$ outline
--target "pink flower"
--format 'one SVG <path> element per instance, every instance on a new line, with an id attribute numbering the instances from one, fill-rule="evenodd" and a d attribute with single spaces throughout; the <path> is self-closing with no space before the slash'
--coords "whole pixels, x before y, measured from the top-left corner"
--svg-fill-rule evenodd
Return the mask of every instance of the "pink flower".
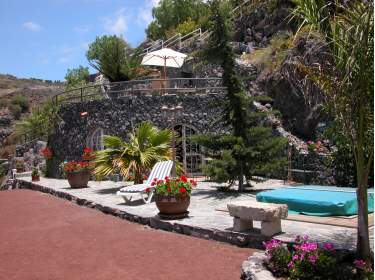
<path id="1" fill-rule="evenodd" d="M 308 256 L 310 257 L 308 258 L 310 262 L 310 263 L 315 264 L 317 260 L 317 256 L 313 255 L 312 256 Z"/>
<path id="2" fill-rule="evenodd" d="M 291 260 L 288 264 L 288 268 L 291 268 L 289 269 L 294 268 L 294 265 L 293 260 L 292 262 Z"/>
<path id="3" fill-rule="evenodd" d="M 323 245 L 323 249 L 328 250 L 326 251 L 330 251 L 334 249 L 334 245 L 331 243 L 324 243 Z"/>
<path id="4" fill-rule="evenodd" d="M 317 250 L 318 246 L 318 244 L 316 243 L 303 243 L 300 247 L 301 250 L 305 252 L 309 252 Z"/>
<path id="5" fill-rule="evenodd" d="M 354 260 L 353 264 L 358 268 L 364 269 L 363 268 L 366 266 L 366 262 L 362 260 Z"/>
<path id="6" fill-rule="evenodd" d="M 273 239 L 267 242 L 263 242 L 263 246 L 264 245 L 266 250 L 271 250 L 280 246 L 281 245 L 281 241 Z"/>
<path id="7" fill-rule="evenodd" d="M 292 260 L 295 261 L 299 259 L 299 257 L 296 253 L 296 255 L 293 255 Z"/>

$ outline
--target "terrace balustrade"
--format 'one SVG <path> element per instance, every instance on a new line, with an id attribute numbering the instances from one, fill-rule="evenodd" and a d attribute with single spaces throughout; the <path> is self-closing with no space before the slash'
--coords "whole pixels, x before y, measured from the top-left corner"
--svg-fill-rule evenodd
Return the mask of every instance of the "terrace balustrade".
<path id="1" fill-rule="evenodd" d="M 54 97 L 55 104 L 81 102 L 85 102 L 100 99 L 116 99 L 124 96 L 155 95 L 170 95 L 189 94 L 193 95 L 206 94 L 220 94 L 225 92 L 226 88 L 223 86 L 221 78 L 182 78 L 160 79 L 154 79 L 147 78 L 143 79 L 120 82 L 106 83 L 86 86 L 62 92 L 58 94 Z"/>

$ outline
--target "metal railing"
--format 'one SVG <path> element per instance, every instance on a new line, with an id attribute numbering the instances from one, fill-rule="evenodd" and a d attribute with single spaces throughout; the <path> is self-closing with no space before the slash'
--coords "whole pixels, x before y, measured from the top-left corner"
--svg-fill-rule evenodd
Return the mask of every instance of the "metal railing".
<path id="1" fill-rule="evenodd" d="M 197 28 L 197 29 L 185 35 L 178 33 L 164 41 L 164 40 L 160 39 L 156 40 L 151 46 L 143 50 L 142 55 L 144 55 L 152 51 L 155 51 L 166 47 L 171 48 L 175 48 L 180 49 L 187 46 L 193 42 L 194 42 L 194 39 L 198 39 L 202 41 L 206 40 L 210 36 L 211 32 L 209 30 L 205 30 L 203 33 L 201 28 Z M 231 18 L 237 17 L 242 18 L 243 15 L 242 10 L 246 4 L 251 4 L 252 0 L 245 0 L 233 9 L 230 13 Z"/>
<path id="2" fill-rule="evenodd" d="M 219 94 L 225 92 L 226 88 L 223 86 L 221 78 L 172 78 L 168 79 L 146 79 L 107 83 L 82 87 L 62 92 L 54 96 L 54 103 L 59 104 L 81 102 L 86 102 L 101 99 L 116 99 L 124 96 L 157 95 L 186 94 L 196 95 L 197 94 Z"/>

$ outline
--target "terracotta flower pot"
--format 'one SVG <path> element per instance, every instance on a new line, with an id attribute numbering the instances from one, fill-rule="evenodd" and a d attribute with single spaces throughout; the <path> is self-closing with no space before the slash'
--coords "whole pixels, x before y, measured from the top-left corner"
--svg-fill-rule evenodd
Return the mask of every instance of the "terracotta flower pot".
<path id="1" fill-rule="evenodd" d="M 156 205 L 160 212 L 160 214 L 167 215 L 177 215 L 186 213 L 190 203 L 190 197 L 189 195 L 177 196 L 167 196 L 159 195 L 155 194 L 155 201 Z"/>
<path id="2" fill-rule="evenodd" d="M 40 176 L 38 175 L 34 176 L 32 176 L 32 181 L 40 181 Z"/>
<path id="3" fill-rule="evenodd" d="M 90 172 L 88 171 L 83 171 L 79 172 L 75 172 L 67 173 L 67 179 L 72 189 L 73 188 L 83 188 L 87 187 L 88 182 L 90 178 Z"/>

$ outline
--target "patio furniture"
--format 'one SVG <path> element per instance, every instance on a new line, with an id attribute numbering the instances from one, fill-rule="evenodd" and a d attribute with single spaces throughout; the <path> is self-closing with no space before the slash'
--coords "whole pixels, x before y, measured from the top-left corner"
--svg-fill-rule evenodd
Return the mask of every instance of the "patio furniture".
<path id="1" fill-rule="evenodd" d="M 141 195 L 142 200 L 146 203 L 150 203 L 154 192 L 150 192 L 146 200 L 144 196 L 147 189 L 152 187 L 151 185 L 155 178 L 162 180 L 167 176 L 169 176 L 173 165 L 173 161 L 163 161 L 155 164 L 146 182 L 147 183 L 130 186 L 121 188 L 116 194 L 119 196 L 122 196 L 126 203 L 131 202 L 133 195 L 137 193 Z"/>
<path id="2" fill-rule="evenodd" d="M 233 231 L 238 231 L 240 232 L 249 230 L 253 228 L 253 220 L 261 221 L 261 234 L 265 236 L 270 237 L 280 232 L 281 232 L 281 219 L 288 217 L 288 206 L 285 204 L 277 204 L 257 202 L 252 200 L 248 200 L 246 201 L 240 201 L 234 202 L 227 204 L 230 215 L 234 217 Z"/>

